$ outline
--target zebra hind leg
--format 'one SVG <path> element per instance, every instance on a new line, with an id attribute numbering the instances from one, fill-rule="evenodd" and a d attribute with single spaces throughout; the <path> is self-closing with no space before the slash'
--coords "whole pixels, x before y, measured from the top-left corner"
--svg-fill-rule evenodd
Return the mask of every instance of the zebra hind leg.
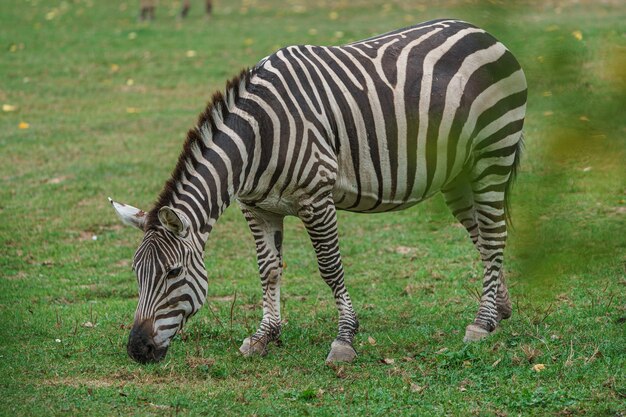
<path id="1" fill-rule="evenodd" d="M 461 178 L 443 192 L 445 201 L 455 217 L 466 229 L 472 241 L 482 257 L 484 250 L 481 250 L 481 245 L 480 232 L 480 227 L 477 215 L 477 207 L 474 198 L 474 192 L 468 180 Z M 497 285 L 495 301 L 496 317 L 495 323 L 490 326 L 484 326 L 483 321 L 469 325 L 466 331 L 465 341 L 470 341 L 479 340 L 487 336 L 497 323 L 504 319 L 508 319 L 511 315 L 512 311 L 511 304 L 507 288 L 504 281 L 503 270 L 500 268 L 496 285 Z M 483 295 L 481 298 L 481 307 L 485 305 L 489 305 L 489 293 L 485 294 L 485 285 L 488 281 L 484 281 Z M 482 308 L 477 317 L 483 317 L 486 309 Z M 488 261 L 484 266 L 487 268 Z M 486 226 L 482 226 L 484 231 Z"/>
<path id="2" fill-rule="evenodd" d="M 331 345 L 331 349 L 326 359 L 326 363 L 345 362 L 352 362 L 357 355 L 353 347 L 353 341 L 359 325 L 350 297 L 344 283 L 344 272 L 340 256 L 337 225 L 337 218 L 334 203 L 330 197 L 316 205 L 315 203 L 301 210 L 299 216 L 303 222 L 308 232 L 317 256 L 319 270 L 322 277 L 332 290 L 339 314 L 338 335 Z"/>
<path id="3" fill-rule="evenodd" d="M 502 269 L 499 276 L 498 291 L 496 297 L 496 306 L 498 314 L 497 319 L 498 323 L 502 320 L 509 319 L 512 314 L 512 304 L 509 295 L 508 289 L 505 282 L 504 277 L 504 272 Z"/>
<path id="4" fill-rule="evenodd" d="M 247 221 L 256 243 L 257 258 L 263 293 L 263 317 L 258 329 L 254 334 L 244 340 L 239 352 L 246 356 L 259 355 L 263 356 L 267 354 L 267 347 L 270 342 L 278 342 L 281 331 L 280 300 L 280 283 L 283 268 L 282 251 L 283 223 L 285 217 L 250 208 L 246 208 L 242 206 L 242 210 Z"/>
<path id="5" fill-rule="evenodd" d="M 474 322 L 466 328 L 465 341 L 479 340 L 485 337 L 496 328 L 500 320 L 509 318 L 512 312 L 510 300 L 504 279 L 503 260 L 503 254 L 507 237 L 507 226 L 505 208 L 505 200 L 510 181 L 515 171 L 519 149 L 519 145 L 493 150 L 483 153 L 472 170 L 472 177 L 471 184 L 478 227 L 478 248 L 480 252 L 484 267 L 483 289 L 479 309 Z"/>

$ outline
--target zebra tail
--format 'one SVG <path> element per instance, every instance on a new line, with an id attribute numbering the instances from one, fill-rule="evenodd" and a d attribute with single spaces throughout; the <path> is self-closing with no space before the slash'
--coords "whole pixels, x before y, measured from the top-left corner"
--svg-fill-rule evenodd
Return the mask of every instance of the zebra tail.
<path id="1" fill-rule="evenodd" d="M 522 131 L 519 141 L 518 140 L 514 159 L 510 175 L 505 187 L 504 200 L 505 218 L 506 224 L 508 228 L 514 229 L 511 217 L 510 198 L 510 194 L 512 186 L 517 176 L 517 172 L 520 164 L 521 155 L 524 147 L 524 135 Z"/>

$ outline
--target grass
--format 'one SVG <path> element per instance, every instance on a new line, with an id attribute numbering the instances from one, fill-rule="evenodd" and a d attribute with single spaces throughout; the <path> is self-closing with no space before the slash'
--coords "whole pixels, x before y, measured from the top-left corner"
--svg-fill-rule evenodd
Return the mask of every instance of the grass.
<path id="1" fill-rule="evenodd" d="M 136 23 L 136 2 L 7 0 L 0 15 L 0 102 L 18 108 L 0 113 L 0 415 L 452 415 L 625 415 L 626 301 L 625 153 L 623 112 L 625 101 L 624 9 L 620 2 L 563 1 L 551 8 L 538 1 L 512 2 L 385 2 L 224 1 L 217 3 L 213 20 L 206 22 L 197 3 L 188 21 L 177 22 L 175 2 L 162 1 L 153 24 Z M 285 323 L 282 347 L 272 347 L 267 358 L 242 359 L 236 348 L 258 325 L 261 297 L 251 236 L 237 207 L 227 210 L 210 239 L 206 255 L 210 283 L 208 303 L 175 340 L 165 362 L 145 367 L 132 362 L 124 351 L 138 291 L 129 263 L 141 235 L 120 226 L 105 197 L 109 196 L 148 209 L 172 169 L 184 137 L 213 91 L 222 88 L 227 78 L 283 45 L 300 43 L 339 44 L 417 22 L 444 16 L 460 17 L 487 29 L 508 45 L 524 66 L 529 85 L 526 150 L 512 200 L 514 225 L 507 250 L 507 267 L 515 315 L 484 343 L 463 345 L 462 332 L 474 315 L 481 270 L 477 254 L 438 196 L 405 212 L 369 216 L 340 213 L 340 228 L 347 280 L 362 327 L 355 343 L 359 356 L 354 364 L 330 368 L 323 363 L 336 329 L 336 313 L 331 294 L 318 276 L 313 251 L 298 220 L 289 218 L 286 226 L 283 313 Z"/>

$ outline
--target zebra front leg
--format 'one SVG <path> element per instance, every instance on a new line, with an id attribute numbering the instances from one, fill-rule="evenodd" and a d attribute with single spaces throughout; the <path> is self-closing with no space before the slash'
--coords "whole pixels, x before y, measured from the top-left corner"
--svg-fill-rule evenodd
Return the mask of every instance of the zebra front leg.
<path id="1" fill-rule="evenodd" d="M 263 356 L 267 354 L 267 347 L 270 342 L 279 340 L 281 329 L 280 306 L 280 283 L 283 267 L 282 252 L 283 222 L 284 216 L 282 216 L 256 209 L 248 208 L 242 206 L 242 210 L 255 240 L 256 245 L 257 257 L 263 293 L 263 317 L 258 329 L 254 334 L 244 340 L 239 352 L 246 356 L 257 354 Z"/>
<path id="2" fill-rule="evenodd" d="M 336 212 L 333 200 L 329 198 L 315 205 L 315 203 L 301 210 L 299 214 L 308 232 L 317 256 L 319 270 L 322 277 L 332 290 L 335 300 L 339 315 L 338 335 L 331 345 L 331 349 L 326 359 L 326 363 L 341 362 L 352 362 L 357 355 L 352 345 L 354 337 L 358 329 L 358 321 L 352 305 L 350 297 L 344 283 L 344 272 L 340 256 Z"/>

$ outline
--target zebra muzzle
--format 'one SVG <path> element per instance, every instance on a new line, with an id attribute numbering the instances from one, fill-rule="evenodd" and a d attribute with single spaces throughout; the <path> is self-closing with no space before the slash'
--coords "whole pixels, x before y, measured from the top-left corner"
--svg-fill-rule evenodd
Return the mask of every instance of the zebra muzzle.
<path id="1" fill-rule="evenodd" d="M 144 320 L 143 322 L 134 324 L 129 336 L 127 347 L 127 352 L 132 359 L 142 364 L 158 362 L 164 358 L 167 351 L 167 347 L 156 347 L 152 333 L 152 323 L 148 320 Z"/>

